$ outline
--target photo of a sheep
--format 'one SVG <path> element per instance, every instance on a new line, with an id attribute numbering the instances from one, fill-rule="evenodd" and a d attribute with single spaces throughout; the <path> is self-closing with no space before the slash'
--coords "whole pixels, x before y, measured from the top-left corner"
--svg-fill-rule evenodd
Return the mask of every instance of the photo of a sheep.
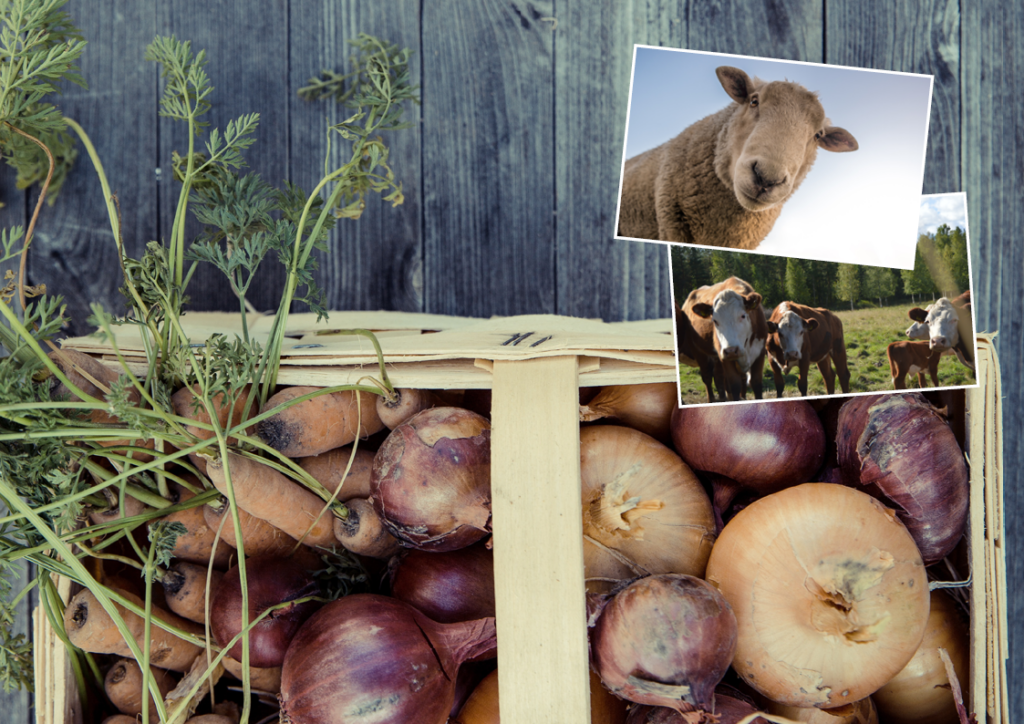
<path id="1" fill-rule="evenodd" d="M 910 388 L 939 389 L 975 386 L 974 364 L 975 346 L 965 194 L 945 194 L 919 197 L 920 224 L 915 247 L 915 268 L 908 270 L 714 250 L 673 244 L 669 251 L 675 311 L 675 339 L 679 377 L 680 406 L 795 397 L 825 397 L 835 394 L 873 393 Z"/>
<path id="2" fill-rule="evenodd" d="M 797 258 L 904 269 L 914 268 L 914 235 L 922 185 L 933 76 L 642 46 L 635 47 L 615 231 L 618 238 L 724 248 Z"/>

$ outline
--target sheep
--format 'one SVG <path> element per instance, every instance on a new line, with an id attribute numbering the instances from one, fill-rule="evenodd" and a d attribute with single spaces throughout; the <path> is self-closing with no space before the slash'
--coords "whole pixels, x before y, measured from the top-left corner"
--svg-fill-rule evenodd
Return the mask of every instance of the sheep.
<path id="1" fill-rule="evenodd" d="M 787 199 L 794 193 L 813 165 L 819 148 L 833 152 L 857 151 L 858 141 L 846 130 L 831 125 L 816 94 L 793 82 L 751 80 L 743 70 L 722 65 L 715 72 L 733 104 L 690 125 L 675 138 L 625 161 L 619 215 L 619 236 L 752 250 L 756 248 L 770 231 Z"/>

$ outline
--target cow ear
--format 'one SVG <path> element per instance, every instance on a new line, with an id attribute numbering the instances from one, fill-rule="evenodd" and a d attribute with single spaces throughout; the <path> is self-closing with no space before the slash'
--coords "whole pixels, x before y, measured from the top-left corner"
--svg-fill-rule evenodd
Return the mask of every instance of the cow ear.
<path id="1" fill-rule="evenodd" d="M 812 331 L 818 328 L 818 320 L 814 318 L 808 319 L 803 319 L 804 324 L 807 330 Z"/>
<path id="2" fill-rule="evenodd" d="M 745 104 L 750 96 L 754 91 L 754 85 L 749 76 L 742 70 L 734 67 L 726 66 L 721 66 L 716 69 L 716 74 L 723 88 L 730 97 L 738 103 Z"/>
<path id="3" fill-rule="evenodd" d="M 921 323 L 925 322 L 927 316 L 927 312 L 923 309 L 916 307 L 908 311 L 908 316 L 912 321 L 921 322 Z"/>
<path id="4" fill-rule="evenodd" d="M 713 313 L 713 310 L 712 306 L 706 303 L 699 303 L 691 306 L 691 311 L 698 316 L 702 318 L 707 319 L 711 317 Z"/>
<path id="5" fill-rule="evenodd" d="M 852 134 L 840 127 L 828 126 L 824 129 L 824 133 L 817 143 L 822 150 L 833 152 L 850 152 L 858 150 L 859 144 Z"/>
<path id="6" fill-rule="evenodd" d="M 774 322 L 770 320 L 767 320 L 766 323 L 769 334 L 773 334 L 778 332 L 778 325 Z"/>
<path id="7" fill-rule="evenodd" d="M 758 293 L 755 292 L 743 297 L 745 309 L 751 310 L 760 305 L 762 301 L 762 296 Z"/>

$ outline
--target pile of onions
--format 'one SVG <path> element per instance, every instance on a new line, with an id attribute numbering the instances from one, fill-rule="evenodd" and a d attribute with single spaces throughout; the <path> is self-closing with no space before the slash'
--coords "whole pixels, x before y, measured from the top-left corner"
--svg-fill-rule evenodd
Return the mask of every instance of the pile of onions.
<path id="1" fill-rule="evenodd" d="M 377 724 L 404 724 L 408 722 L 443 723 L 452 708 L 457 671 L 462 662 L 492 652 L 496 646 L 494 618 L 451 624 L 438 624 L 401 601 L 372 594 L 354 594 L 327 604 L 306 622 L 293 639 L 284 660 L 280 695 L 281 721 L 290 724 L 340 724 L 371 719 Z"/>
<path id="2" fill-rule="evenodd" d="M 409 546 L 423 550 L 448 551 L 465 547 L 488 536 L 490 524 L 490 423 L 480 415 L 460 408 L 436 407 L 419 413 L 394 429 L 379 449 L 374 461 L 371 483 L 373 506 L 389 533 Z"/>
<path id="3" fill-rule="evenodd" d="M 482 542 L 457 551 L 434 553 L 412 550 L 394 561 L 391 570 L 391 592 L 394 597 L 407 603 L 437 622 L 450 623 L 495 616 L 494 572 L 492 553 Z"/>
<path id="4" fill-rule="evenodd" d="M 940 560 L 950 553 L 962 536 L 967 520 L 969 497 L 967 467 L 953 432 L 944 417 L 918 393 L 902 393 L 851 398 L 839 411 L 837 438 L 838 460 L 844 485 L 858 486 L 899 511 L 899 516 L 914 538 L 927 565 Z"/>
<path id="5" fill-rule="evenodd" d="M 714 587 L 696 577 L 681 575 L 658 575 L 639 579 L 604 599 L 590 634 L 592 663 L 602 682 L 613 694 L 637 703 L 671 708 L 681 713 L 698 711 L 713 712 L 714 690 L 726 673 L 736 648 L 737 622 L 728 602 Z"/>
<path id="6" fill-rule="evenodd" d="M 604 387 L 588 403 L 580 405 L 580 421 L 591 422 L 603 419 L 613 419 L 628 427 L 641 431 L 668 445 L 671 441 L 670 423 L 672 414 L 678 405 L 677 383 L 672 382 L 635 385 L 617 385 Z"/>
<path id="7" fill-rule="evenodd" d="M 580 436 L 583 518 L 584 535 L 591 539 L 584 548 L 586 578 L 631 578 L 641 573 L 675 573 L 702 576 L 714 541 L 714 517 L 708 497 L 696 476 L 674 452 L 651 437 L 630 428 L 606 425 L 584 428 Z"/>
<path id="8" fill-rule="evenodd" d="M 890 680 L 911 659 L 922 640 L 930 606 L 924 565 L 913 539 L 894 513 L 870 496 L 842 485 L 809 483 L 763 497 L 739 513 L 724 529 L 711 554 L 706 577 L 732 605 L 739 627 L 734 669 L 748 684 L 773 701 L 797 707 L 836 708 L 867 697 Z"/>
<path id="9" fill-rule="evenodd" d="M 889 724 L 958 724 L 959 719 L 945 666 L 937 649 L 944 648 L 950 657 L 957 677 L 962 687 L 966 687 L 969 670 L 969 634 L 952 598 L 940 590 L 931 593 L 931 609 L 923 642 L 911 661 L 894 677 L 872 696 L 883 720 Z"/>

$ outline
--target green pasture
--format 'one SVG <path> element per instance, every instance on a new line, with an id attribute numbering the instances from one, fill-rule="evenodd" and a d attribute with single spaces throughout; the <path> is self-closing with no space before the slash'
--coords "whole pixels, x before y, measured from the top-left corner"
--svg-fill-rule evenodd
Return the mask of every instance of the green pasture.
<path id="1" fill-rule="evenodd" d="M 888 343 L 906 340 L 905 330 L 912 323 L 907 316 L 910 305 L 891 307 L 841 311 L 833 310 L 843 323 L 852 392 L 886 391 L 893 389 L 886 349 Z M 947 355 L 940 361 L 938 371 L 940 387 L 971 385 L 975 382 L 974 373 L 959 362 L 954 355 Z M 680 386 L 683 404 L 707 403 L 706 391 L 697 369 L 684 365 L 680 365 Z M 808 395 L 827 395 L 822 377 L 816 365 L 811 364 L 808 376 Z M 773 375 L 766 356 L 764 368 L 764 395 L 768 400 L 776 397 Z M 800 394 L 797 385 L 797 370 L 793 369 L 786 379 L 783 397 L 796 397 Z M 908 388 L 917 389 L 917 375 L 907 375 Z M 842 393 L 836 380 L 836 393 Z M 926 376 L 926 384 L 930 385 L 930 378 Z M 748 399 L 753 399 L 752 394 L 748 392 Z"/>

